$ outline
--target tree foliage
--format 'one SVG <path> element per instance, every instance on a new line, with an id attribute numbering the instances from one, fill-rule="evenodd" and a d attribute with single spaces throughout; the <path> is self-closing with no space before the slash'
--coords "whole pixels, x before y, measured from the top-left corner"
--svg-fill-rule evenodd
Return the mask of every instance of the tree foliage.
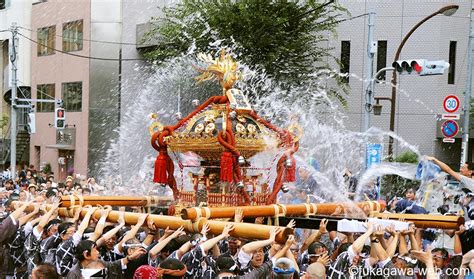
<path id="1" fill-rule="evenodd" d="M 259 67 L 265 70 L 266 74 L 273 78 L 281 85 L 288 87 L 301 85 L 310 78 L 310 74 L 322 69 L 329 69 L 329 63 L 336 58 L 331 56 L 327 42 L 329 35 L 334 34 L 340 16 L 347 13 L 345 9 L 334 3 L 322 7 L 323 3 L 314 0 L 304 1 L 238 0 L 184 0 L 173 7 L 163 8 L 164 16 L 160 18 L 153 18 L 151 31 L 146 34 L 144 43 L 157 41 L 157 45 L 144 51 L 144 57 L 156 61 L 162 61 L 186 53 L 192 45 L 199 52 L 216 52 L 212 48 L 212 43 L 223 39 L 223 45 L 232 45 L 234 51 L 245 64 Z"/>
<path id="2" fill-rule="evenodd" d="M 419 181 L 407 179 L 396 175 L 383 176 L 381 190 L 382 194 L 386 199 L 390 199 L 396 196 L 400 197 L 404 197 L 405 191 L 411 188 L 416 189 L 419 187 L 420 183 Z M 394 162 L 403 163 L 412 163 L 414 164 L 419 162 L 418 156 L 415 152 L 407 151 L 402 153 L 394 159 Z"/>
<path id="3" fill-rule="evenodd" d="M 7 113 L 3 113 L 0 119 L 0 128 L 2 131 L 6 128 L 9 123 L 10 119 L 9 115 Z"/>
<path id="4" fill-rule="evenodd" d="M 418 163 L 419 161 L 418 154 L 412 151 L 407 151 L 402 153 L 394 159 L 395 162 L 404 163 Z"/>

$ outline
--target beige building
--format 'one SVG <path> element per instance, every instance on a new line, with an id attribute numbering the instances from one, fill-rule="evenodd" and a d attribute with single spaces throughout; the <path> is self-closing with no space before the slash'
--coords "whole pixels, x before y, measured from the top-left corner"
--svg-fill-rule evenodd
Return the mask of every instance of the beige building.
<path id="1" fill-rule="evenodd" d="M 11 44 L 12 33 L 8 30 L 14 25 L 22 27 L 19 31 L 26 36 L 31 36 L 31 16 L 32 0 L 20 0 L 14 1 L 4 0 L 0 0 L 0 64 L 1 68 L 0 81 L 0 87 L 2 90 L 2 98 L 0 98 L 0 143 L 0 165 L 9 164 L 10 157 L 9 146 L 9 141 L 11 137 L 9 120 L 10 116 L 11 106 L 5 99 L 11 99 L 11 63 L 9 57 L 9 47 Z M 29 41 L 23 40 L 18 40 L 17 51 L 17 61 L 18 97 L 29 98 L 30 96 L 31 58 L 31 45 Z M 17 145 L 17 162 L 28 161 L 28 134 L 25 129 L 26 120 L 24 109 L 20 109 L 18 115 L 17 136 L 18 140 Z"/>
<path id="2" fill-rule="evenodd" d="M 66 112 L 66 129 L 54 129 L 54 103 L 37 103 L 36 108 L 36 133 L 31 135 L 30 150 L 30 163 L 42 167 L 49 164 L 57 179 L 61 180 L 73 172 L 83 175 L 94 175 L 95 167 L 88 162 L 98 162 L 118 124 L 118 99 L 113 90 L 118 80 L 120 47 L 116 44 L 102 43 L 107 42 L 119 41 L 121 32 L 120 19 L 120 1 L 86 0 L 66 1 L 55 0 L 39 2 L 33 5 L 31 26 L 32 30 L 32 40 L 37 42 L 31 46 L 31 79 L 32 97 L 40 99 L 61 99 Z"/>

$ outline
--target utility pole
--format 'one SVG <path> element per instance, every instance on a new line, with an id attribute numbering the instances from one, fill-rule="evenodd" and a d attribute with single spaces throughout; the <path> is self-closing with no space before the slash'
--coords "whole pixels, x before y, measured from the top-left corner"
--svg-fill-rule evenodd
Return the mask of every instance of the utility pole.
<path id="1" fill-rule="evenodd" d="M 16 99 L 17 95 L 17 62 L 18 30 L 18 26 L 13 22 L 10 30 L 12 33 L 12 37 L 9 54 L 11 63 L 11 103 L 10 136 L 11 139 L 10 144 L 10 159 L 11 179 L 15 182 L 16 176 L 16 145 L 17 123 Z"/>
<path id="2" fill-rule="evenodd" d="M 368 33 L 367 50 L 368 62 L 367 62 L 365 79 L 366 83 L 365 92 L 364 118 L 364 125 L 363 130 L 364 132 L 368 130 L 370 126 L 370 116 L 372 108 L 373 90 L 373 72 L 374 56 L 376 52 L 377 48 L 377 44 L 373 41 L 374 25 L 375 12 L 371 11 L 368 14 Z"/>
<path id="3" fill-rule="evenodd" d="M 461 157 L 460 165 L 461 167 L 467 162 L 468 152 L 469 133 L 470 127 L 469 125 L 470 121 L 470 105 L 472 90 L 472 55 L 474 42 L 474 9 L 471 9 L 470 20 L 470 29 L 468 45 L 467 62 L 467 74 L 465 94 L 464 109 L 464 120 L 462 132 Z"/>

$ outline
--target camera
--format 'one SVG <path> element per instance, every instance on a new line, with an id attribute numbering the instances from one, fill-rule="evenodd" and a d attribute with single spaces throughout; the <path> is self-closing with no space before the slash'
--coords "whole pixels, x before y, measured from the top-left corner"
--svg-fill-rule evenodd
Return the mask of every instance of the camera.
<path id="1" fill-rule="evenodd" d="M 445 215 L 448 211 L 449 213 L 449 205 L 445 204 L 440 206 L 437 208 L 437 210 L 440 214 Z"/>
<path id="2" fill-rule="evenodd" d="M 454 204 L 459 204 L 460 200 L 465 196 L 463 195 L 458 194 L 454 196 L 453 201 Z"/>

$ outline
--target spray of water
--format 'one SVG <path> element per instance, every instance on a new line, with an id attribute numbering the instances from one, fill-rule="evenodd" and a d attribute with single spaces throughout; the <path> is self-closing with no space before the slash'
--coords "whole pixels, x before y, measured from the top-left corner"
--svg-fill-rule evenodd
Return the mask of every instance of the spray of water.
<path id="1" fill-rule="evenodd" d="M 300 141 L 300 149 L 296 155 L 299 180 L 291 190 L 310 189 L 309 198 L 321 202 L 328 202 L 332 201 L 351 202 L 346 196 L 347 182 L 343 176 L 346 168 L 361 176 L 358 191 L 368 184 L 373 177 L 394 174 L 408 178 L 412 177 L 414 165 L 384 164 L 370 169 L 364 173 L 365 151 L 367 143 L 382 142 L 389 136 L 394 137 L 401 148 L 411 150 L 419 155 L 418 149 L 393 133 L 374 128 L 364 133 L 351 131 L 345 127 L 344 122 L 347 117 L 339 102 L 329 95 L 328 84 L 334 84 L 334 78 L 338 73 L 326 70 L 313 73 L 311 80 L 300 87 L 282 88 L 262 71 L 245 65 L 240 65 L 244 78 L 235 85 L 251 98 L 253 109 L 261 116 L 284 129 L 296 121 L 304 132 Z M 101 172 L 99 177 L 109 190 L 109 194 L 121 195 L 146 194 L 158 187 L 152 183 L 153 164 L 157 153 L 150 145 L 150 134 L 147 128 L 151 125 L 150 113 L 156 113 L 160 122 L 166 125 L 175 123 L 174 114 L 179 111 L 184 116 L 193 110 L 192 100 L 197 99 L 202 102 L 211 96 L 220 94 L 221 90 L 219 84 L 210 82 L 197 85 L 194 79 L 198 74 L 193 65 L 201 65 L 196 59 L 195 48 L 191 47 L 184 55 L 152 68 L 153 72 L 143 86 L 143 90 L 135 93 L 134 101 L 128 104 L 118 132 L 119 138 L 113 141 L 102 164 Z M 249 171 L 262 173 L 262 182 L 267 182 L 271 185 L 275 177 L 275 164 L 282 150 L 268 150 L 251 158 L 251 166 L 270 170 Z M 175 174 L 179 185 L 189 185 L 187 171 L 198 172 L 198 168 L 186 168 L 182 171 L 177 167 Z M 191 164 L 197 164 L 198 158 L 172 153 L 173 160 L 196 160 Z M 217 50 L 224 46 L 222 40 L 218 40 L 211 46 Z M 308 181 L 316 182 L 317 187 L 308 187 Z M 305 172 L 309 174 L 310 180 L 300 178 Z M 163 188 L 158 188 L 160 194 L 170 194 Z M 237 60 L 240 54 L 234 53 Z"/>

